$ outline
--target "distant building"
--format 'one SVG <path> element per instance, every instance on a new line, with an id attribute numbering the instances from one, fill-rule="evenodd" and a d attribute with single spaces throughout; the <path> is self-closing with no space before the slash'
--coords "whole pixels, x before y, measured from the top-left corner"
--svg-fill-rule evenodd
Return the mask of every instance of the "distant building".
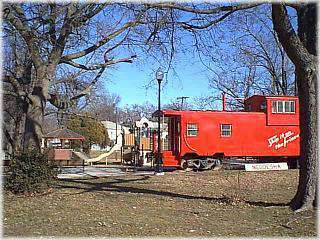
<path id="1" fill-rule="evenodd" d="M 141 128 L 143 127 L 155 129 L 157 128 L 157 122 L 154 122 L 149 120 L 145 117 L 142 117 L 140 120 L 135 122 L 136 127 L 140 127 Z"/>
<path id="2" fill-rule="evenodd" d="M 147 131 L 147 129 L 156 130 L 158 129 L 158 122 L 151 121 L 146 118 L 147 117 L 142 117 L 140 120 L 135 122 L 135 126 L 140 128 L 141 130 L 142 137 L 149 137 L 149 135 Z M 167 124 L 162 122 L 160 123 L 161 133 L 162 138 L 165 138 L 167 135 L 168 130 L 167 129 Z"/>
<path id="3" fill-rule="evenodd" d="M 119 136 L 122 132 L 122 128 L 125 134 L 127 134 L 129 133 L 129 127 L 126 127 L 119 124 L 117 124 L 113 122 L 105 120 L 106 121 L 101 121 L 101 122 L 105 127 L 108 133 L 109 139 L 112 141 L 116 141 L 117 136 Z"/>
<path id="4" fill-rule="evenodd" d="M 155 129 L 157 129 L 157 122 L 153 122 L 148 120 L 146 117 L 142 117 L 140 120 L 135 122 L 135 127 L 141 128 L 140 129 L 141 138 L 142 137 L 150 137 L 151 131 Z"/>

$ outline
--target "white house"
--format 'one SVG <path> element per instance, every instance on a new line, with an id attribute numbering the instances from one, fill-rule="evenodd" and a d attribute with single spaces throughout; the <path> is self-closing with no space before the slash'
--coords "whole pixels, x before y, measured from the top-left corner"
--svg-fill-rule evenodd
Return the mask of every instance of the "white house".
<path id="1" fill-rule="evenodd" d="M 101 122 L 107 130 L 109 139 L 115 144 L 117 141 L 117 145 L 120 145 L 114 150 L 120 150 L 122 138 L 122 133 L 128 134 L 129 132 L 129 128 L 121 125 L 114 122 L 109 121 L 105 120 L 106 121 L 101 121 Z M 112 147 L 108 146 L 104 149 L 101 148 L 98 144 L 94 144 L 91 148 L 93 150 L 108 150 L 108 152 L 111 148 Z M 119 139 L 116 141 L 117 137 Z"/>
<path id="2" fill-rule="evenodd" d="M 157 128 L 157 122 L 153 122 L 148 120 L 146 117 L 142 117 L 140 120 L 135 122 L 136 127 L 141 127 L 139 128 L 145 127 L 155 129 Z"/>
<path id="3" fill-rule="evenodd" d="M 109 138 L 111 141 L 115 141 L 118 135 L 119 136 L 122 132 L 122 128 L 125 134 L 127 134 L 129 133 L 129 128 L 113 122 L 105 120 L 106 121 L 101 121 L 103 125 L 104 125 L 107 130 Z"/>
<path id="4" fill-rule="evenodd" d="M 142 131 L 143 133 L 144 128 L 158 129 L 158 122 L 151 121 L 146 118 L 147 117 L 142 117 L 140 120 L 135 122 L 135 126 L 140 128 Z M 161 136 L 162 138 L 166 138 L 168 134 L 168 127 L 167 123 L 161 122 L 160 124 L 161 132 Z"/>

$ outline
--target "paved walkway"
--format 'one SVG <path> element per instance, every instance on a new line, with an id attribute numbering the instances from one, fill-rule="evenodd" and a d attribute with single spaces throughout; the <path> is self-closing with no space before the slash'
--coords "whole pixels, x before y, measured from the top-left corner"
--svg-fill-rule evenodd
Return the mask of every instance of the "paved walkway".
<path id="1" fill-rule="evenodd" d="M 137 175 L 153 175 L 154 173 L 155 172 L 150 170 L 146 171 L 138 171 L 134 172 L 131 168 L 131 171 L 125 172 L 125 168 L 117 167 L 104 167 L 98 166 L 100 167 L 90 166 L 85 166 L 84 168 L 82 167 L 74 167 L 62 168 L 60 173 L 58 174 L 58 178 L 60 179 L 81 178 L 100 177 L 115 176 L 121 176 L 126 174 Z"/>

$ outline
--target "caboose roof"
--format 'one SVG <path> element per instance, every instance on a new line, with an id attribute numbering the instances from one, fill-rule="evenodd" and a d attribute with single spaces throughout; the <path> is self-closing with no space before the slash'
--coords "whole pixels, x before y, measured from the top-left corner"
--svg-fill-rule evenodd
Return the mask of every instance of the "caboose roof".
<path id="1" fill-rule="evenodd" d="M 266 114 L 262 112 L 257 112 L 239 111 L 234 111 L 228 110 L 230 111 L 214 110 L 175 110 L 167 109 L 162 111 L 164 115 L 179 115 L 191 113 L 209 113 L 226 114 L 224 113 L 233 114 Z"/>
<path id="2" fill-rule="evenodd" d="M 282 99 L 286 98 L 291 99 L 293 98 L 298 99 L 298 96 L 281 95 L 252 95 L 254 96 L 249 97 L 246 99 L 245 100 L 256 98 L 277 98 Z"/>
<path id="3" fill-rule="evenodd" d="M 225 111 L 219 110 L 180 110 L 164 109 L 162 111 L 164 115 L 180 115 L 188 113 L 197 113 L 195 112 L 204 113 L 225 113 L 244 114 L 265 114 L 262 112 L 242 111 L 238 111 L 226 110 Z M 244 101 L 257 99 L 259 98 L 270 99 L 282 99 L 280 100 L 288 99 L 298 99 L 298 97 L 297 96 L 281 95 L 254 95 L 246 99 Z M 154 113 L 155 114 L 157 111 Z"/>

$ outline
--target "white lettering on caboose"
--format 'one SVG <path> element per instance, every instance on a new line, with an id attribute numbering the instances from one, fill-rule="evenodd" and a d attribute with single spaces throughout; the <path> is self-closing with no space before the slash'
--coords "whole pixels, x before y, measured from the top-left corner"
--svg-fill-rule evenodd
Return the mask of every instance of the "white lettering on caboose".
<path id="1" fill-rule="evenodd" d="M 288 131 L 284 133 L 277 134 L 269 138 L 268 139 L 268 146 L 271 147 L 275 146 L 274 147 L 276 150 L 283 147 L 287 147 L 287 145 L 291 142 L 292 142 L 298 138 L 299 138 L 299 134 L 294 134 L 294 132 L 290 131 Z"/>

